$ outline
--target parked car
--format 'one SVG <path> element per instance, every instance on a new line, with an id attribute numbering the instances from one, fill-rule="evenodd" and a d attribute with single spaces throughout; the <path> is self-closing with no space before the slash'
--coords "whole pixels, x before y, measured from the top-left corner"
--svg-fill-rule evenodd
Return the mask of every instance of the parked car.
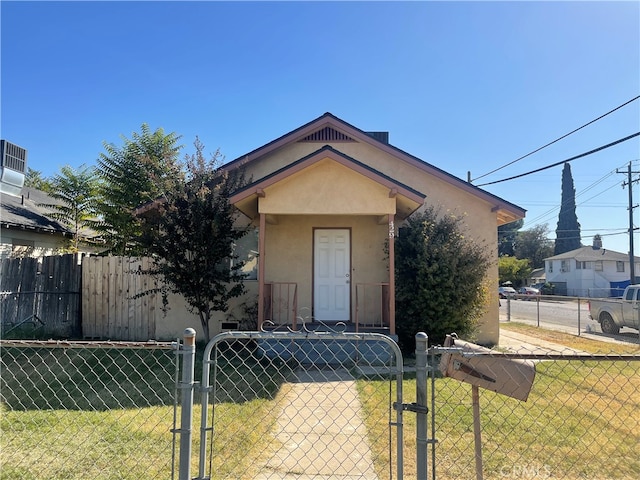
<path id="1" fill-rule="evenodd" d="M 521 287 L 518 292 L 521 295 L 540 295 L 540 291 L 536 288 L 532 287 Z"/>
<path id="2" fill-rule="evenodd" d="M 504 287 L 499 287 L 499 297 L 502 299 L 509 298 L 513 298 L 517 295 L 517 291 L 512 287 L 506 287 L 502 286 Z"/>
<path id="3" fill-rule="evenodd" d="M 603 333 L 611 334 L 615 334 L 619 333 L 621 327 L 628 327 L 640 330 L 640 319 L 639 315 L 640 295 L 640 285 L 629 285 L 625 290 L 623 297 L 619 299 L 610 298 L 608 299 L 589 299 L 589 309 L 591 318 L 599 322 Z"/>

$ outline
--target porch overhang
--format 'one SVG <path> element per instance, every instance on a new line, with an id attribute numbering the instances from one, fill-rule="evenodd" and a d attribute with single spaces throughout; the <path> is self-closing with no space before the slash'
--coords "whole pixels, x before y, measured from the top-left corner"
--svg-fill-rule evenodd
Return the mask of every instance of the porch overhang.
<path id="1" fill-rule="evenodd" d="M 424 203 L 425 195 L 371 168 L 365 164 L 327 145 L 275 172 L 246 186 L 230 197 L 230 202 L 241 212 L 252 220 L 258 218 L 259 214 L 265 214 L 269 222 L 277 222 L 277 215 L 371 215 L 386 219 L 391 214 L 398 220 L 404 220 Z"/>

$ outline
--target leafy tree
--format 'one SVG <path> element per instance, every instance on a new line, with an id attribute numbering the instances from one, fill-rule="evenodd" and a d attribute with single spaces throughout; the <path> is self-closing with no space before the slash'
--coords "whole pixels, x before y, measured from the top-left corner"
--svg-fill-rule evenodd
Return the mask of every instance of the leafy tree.
<path id="1" fill-rule="evenodd" d="M 51 189 L 51 180 L 43 177 L 41 172 L 30 167 L 28 167 L 25 175 L 24 186 L 34 188 L 48 193 Z"/>
<path id="2" fill-rule="evenodd" d="M 548 226 L 546 224 L 536 226 L 530 229 L 519 232 L 516 238 L 514 251 L 515 255 L 518 259 L 527 259 L 532 268 L 540 268 L 544 267 L 544 259 L 553 256 L 554 252 L 553 243 L 548 237 L 549 233 Z"/>
<path id="3" fill-rule="evenodd" d="M 169 186 L 174 185 L 174 180 L 182 177 L 179 166 L 178 156 L 181 148 L 177 143 L 180 137 L 174 133 L 165 134 L 162 127 L 152 132 L 147 124 L 142 124 L 140 133 L 134 132 L 131 139 L 123 138 L 123 145 L 119 147 L 113 144 L 104 143 L 105 153 L 101 153 L 97 163 L 101 184 L 98 207 L 101 219 L 95 226 L 96 230 L 100 231 L 109 248 L 108 252 L 120 255 L 137 255 L 143 253 L 139 241 L 142 233 L 140 219 L 133 215 L 134 209 L 163 195 Z"/>
<path id="4" fill-rule="evenodd" d="M 485 308 L 488 297 L 488 290 L 485 284 L 487 270 L 490 264 L 489 249 L 484 245 L 475 242 L 462 233 L 463 219 L 454 215 L 441 215 L 438 209 L 431 207 L 409 218 L 395 244 L 396 316 L 402 319 L 397 325 L 400 347 L 407 351 L 413 349 L 415 333 L 425 331 L 432 343 L 443 343 L 446 334 L 454 332 L 463 335 L 471 333 Z"/>
<path id="5" fill-rule="evenodd" d="M 531 273 L 530 261 L 527 259 L 520 259 L 509 256 L 503 256 L 498 258 L 499 280 L 501 285 L 508 281 L 512 282 L 514 286 L 518 287 L 524 284 L 526 279 Z"/>
<path id="6" fill-rule="evenodd" d="M 514 246 L 517 234 L 524 224 L 524 219 L 520 219 L 498 227 L 498 256 L 507 255 L 514 256 Z"/>
<path id="7" fill-rule="evenodd" d="M 164 299 L 167 292 L 179 293 L 185 298 L 192 312 L 199 315 L 206 339 L 210 338 L 209 324 L 214 311 L 227 311 L 229 300 L 244 293 L 242 268 L 244 262 L 238 262 L 233 250 L 233 243 L 244 235 L 245 231 L 234 228 L 235 212 L 228 199 L 232 193 L 244 184 L 244 177 L 240 171 L 224 172 L 216 168 L 220 162 L 220 156 L 217 151 L 209 161 L 203 155 L 203 145 L 196 138 L 195 153 L 185 158 L 186 181 L 177 180 L 143 217 L 144 235 L 142 241 L 146 251 L 150 253 L 155 260 L 151 273 L 159 277 L 165 286 Z"/>
<path id="8" fill-rule="evenodd" d="M 565 162 L 563 169 L 562 176 L 562 184 L 561 205 L 557 224 L 555 245 L 554 250 L 554 255 L 558 255 L 581 247 L 581 236 L 580 225 L 577 218 L 576 212 L 575 191 L 570 164 Z"/>
<path id="9" fill-rule="evenodd" d="M 70 166 L 66 165 L 61 168 L 60 173 L 55 175 L 50 181 L 50 190 L 47 194 L 57 202 L 46 204 L 39 204 L 50 211 L 47 216 L 62 223 L 72 232 L 72 239 L 70 247 L 70 252 L 78 252 L 80 244 L 87 241 L 86 236 L 83 235 L 83 230 L 90 227 L 95 218 L 95 198 L 98 186 L 95 171 L 93 167 L 80 166 L 77 170 Z"/>

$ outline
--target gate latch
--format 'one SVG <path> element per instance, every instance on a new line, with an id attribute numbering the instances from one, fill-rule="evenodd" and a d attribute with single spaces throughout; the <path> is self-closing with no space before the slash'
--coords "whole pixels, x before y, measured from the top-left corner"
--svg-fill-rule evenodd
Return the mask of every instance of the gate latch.
<path id="1" fill-rule="evenodd" d="M 428 406 L 420 405 L 414 402 L 408 404 L 404 403 L 400 404 L 394 401 L 393 406 L 396 410 L 400 409 L 404 411 L 410 411 L 415 413 L 426 414 L 428 413 Z"/>

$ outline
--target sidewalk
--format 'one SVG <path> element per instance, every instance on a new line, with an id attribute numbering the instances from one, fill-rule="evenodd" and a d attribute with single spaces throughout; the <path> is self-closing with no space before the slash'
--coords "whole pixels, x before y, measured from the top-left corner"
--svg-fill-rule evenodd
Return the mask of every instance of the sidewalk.
<path id="1" fill-rule="evenodd" d="M 304 480 L 311 479 L 322 480 L 329 479 L 352 480 L 352 479 L 377 480 L 372 461 L 372 456 L 367 440 L 367 434 L 360 411 L 361 407 L 355 385 L 355 380 L 345 368 L 335 370 L 312 370 L 300 372 L 288 395 L 283 411 L 279 414 L 276 438 L 282 445 L 267 462 L 256 480 Z"/>
<path id="2" fill-rule="evenodd" d="M 579 350 L 572 349 L 566 346 L 543 340 L 523 334 L 507 330 L 501 329 L 500 334 L 499 346 L 502 348 L 514 353 L 529 354 L 574 354 L 585 353 Z"/>

